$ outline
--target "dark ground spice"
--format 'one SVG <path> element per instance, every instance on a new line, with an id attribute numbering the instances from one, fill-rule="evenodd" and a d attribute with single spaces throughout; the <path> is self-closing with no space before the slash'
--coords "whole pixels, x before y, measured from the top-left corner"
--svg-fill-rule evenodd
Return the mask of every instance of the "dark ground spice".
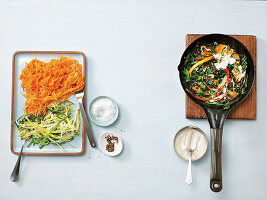
<path id="1" fill-rule="evenodd" d="M 109 135 L 105 137 L 107 142 L 106 149 L 108 152 L 113 152 L 115 149 L 115 142 L 119 143 L 117 142 L 119 142 L 118 137 L 111 135 L 111 136 Z"/>

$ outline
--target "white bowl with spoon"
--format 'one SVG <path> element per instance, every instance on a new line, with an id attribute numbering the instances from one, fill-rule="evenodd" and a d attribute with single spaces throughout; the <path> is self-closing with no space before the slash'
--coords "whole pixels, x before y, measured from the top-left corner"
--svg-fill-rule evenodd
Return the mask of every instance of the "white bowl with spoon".
<path id="1" fill-rule="evenodd" d="M 186 126 L 178 131 L 175 136 L 173 142 L 173 146 L 175 151 L 178 156 L 184 160 L 189 161 L 186 179 L 186 183 L 188 184 L 192 184 L 192 161 L 195 161 L 199 159 L 204 155 L 207 150 L 208 145 L 208 141 L 206 136 L 204 132 L 202 130 L 195 126 Z"/>

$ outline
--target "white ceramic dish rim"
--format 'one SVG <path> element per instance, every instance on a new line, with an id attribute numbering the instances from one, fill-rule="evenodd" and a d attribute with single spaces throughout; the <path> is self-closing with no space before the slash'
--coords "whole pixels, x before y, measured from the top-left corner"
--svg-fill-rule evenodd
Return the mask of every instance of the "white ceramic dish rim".
<path id="1" fill-rule="evenodd" d="M 11 135 L 10 148 L 12 153 L 18 155 L 20 151 L 22 144 L 22 140 L 17 136 L 16 131 L 17 129 L 14 121 L 24 114 L 23 110 L 23 106 L 25 102 L 25 99 L 20 93 L 21 90 L 18 77 L 25 65 L 25 62 L 28 62 L 35 58 L 44 61 L 48 61 L 56 58 L 61 55 L 74 58 L 81 64 L 83 68 L 82 72 L 85 76 L 86 68 L 86 57 L 84 53 L 79 51 L 17 51 L 13 54 L 12 67 L 12 94 L 11 117 Z M 80 155 L 84 153 L 85 145 L 85 134 L 82 119 L 80 125 L 80 134 L 74 138 L 71 142 L 72 146 L 64 143 L 64 151 L 60 148 L 51 144 L 46 146 L 41 150 L 37 145 L 29 147 L 25 147 L 23 154 L 26 155 Z M 69 98 L 74 104 L 75 108 L 78 108 L 79 106 L 77 99 L 74 94 Z"/>

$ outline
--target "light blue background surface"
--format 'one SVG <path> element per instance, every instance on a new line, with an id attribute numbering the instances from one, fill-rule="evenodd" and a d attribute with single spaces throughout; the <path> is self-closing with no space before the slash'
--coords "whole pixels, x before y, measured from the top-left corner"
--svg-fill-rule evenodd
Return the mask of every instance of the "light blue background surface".
<path id="1" fill-rule="evenodd" d="M 267 2 L 221 1 L 192 1 L 150 0 L 146 1 L 136 0 L 55 1 L 28 1 L 2 0 L 0 4 L 0 39 L 1 93 L 0 102 L 2 106 L 0 114 L 1 127 L 0 154 L 0 200 L 25 199 L 55 199 L 59 200 L 88 199 L 96 200 L 109 199 L 160 199 L 185 199 L 248 200 L 252 199 L 263 200 L 267 198 L 267 150 L 266 117 L 267 105 L 266 80 L 267 30 L 266 22 L 267 16 Z M 96 138 L 105 130 L 114 131 L 121 134 L 124 144 L 124 150 L 120 156 L 115 158 L 104 156 L 99 149 L 92 149 L 88 145 L 83 156 L 25 156 L 22 162 L 20 183 L 12 183 L 9 178 L 17 157 L 10 152 L 10 128 L 12 57 L 13 53 L 19 50 L 72 50 L 83 51 L 87 57 L 87 103 L 97 95 L 106 95 L 112 97 L 120 106 L 120 118 L 114 126 L 107 128 L 101 128 L 91 123 Z M 251 34 L 257 36 L 257 120 L 229 120 L 225 122 L 223 141 L 223 191 L 219 193 L 212 193 L 209 188 L 210 148 L 203 159 L 193 163 L 193 185 L 189 186 L 185 184 L 185 178 L 187 163 L 177 157 L 172 148 L 172 141 L 177 130 L 186 125 L 198 125 L 209 136 L 209 126 L 207 120 L 185 120 L 184 93 L 180 85 L 176 68 L 181 55 L 185 48 L 185 37 L 187 33 L 215 33 L 213 32 L 229 34 Z"/>

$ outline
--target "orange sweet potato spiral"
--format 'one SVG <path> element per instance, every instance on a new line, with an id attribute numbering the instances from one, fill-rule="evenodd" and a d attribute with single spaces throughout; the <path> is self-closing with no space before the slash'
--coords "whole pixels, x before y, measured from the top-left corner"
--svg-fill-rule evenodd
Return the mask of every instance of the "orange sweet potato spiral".
<path id="1" fill-rule="evenodd" d="M 82 77 L 82 65 L 78 61 L 70 57 L 60 56 L 56 59 L 52 59 L 48 62 L 43 62 L 37 59 L 33 59 L 24 67 L 20 76 L 20 80 L 22 81 L 21 86 L 23 89 L 22 95 L 26 98 L 24 112 L 28 114 L 41 115 L 46 113 L 46 106 L 53 102 L 58 101 L 63 101 L 70 97 L 74 93 L 83 89 L 85 85 L 85 80 L 83 75 Z"/>

